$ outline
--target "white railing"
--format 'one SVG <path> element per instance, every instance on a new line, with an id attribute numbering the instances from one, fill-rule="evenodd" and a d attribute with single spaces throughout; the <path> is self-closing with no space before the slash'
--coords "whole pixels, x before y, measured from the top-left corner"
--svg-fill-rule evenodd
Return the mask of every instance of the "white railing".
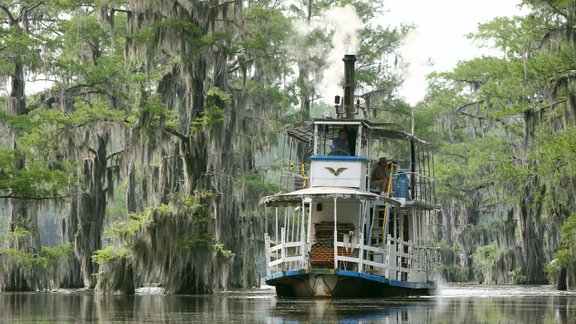
<path id="1" fill-rule="evenodd" d="M 411 241 L 407 242 L 388 236 L 385 246 L 372 246 L 363 244 L 364 240 L 363 235 L 346 241 L 335 241 L 335 248 L 337 252 L 333 250 L 334 259 L 330 258 L 326 264 L 332 264 L 327 268 L 333 268 L 335 264 L 337 269 L 354 271 L 384 276 L 389 279 L 407 281 L 424 281 L 429 277 L 431 257 L 436 249 L 429 247 L 415 244 Z M 304 241 L 286 242 L 284 228 L 282 228 L 279 242 L 271 240 L 269 236 L 265 235 L 267 270 L 267 274 L 290 270 L 310 268 L 309 249 Z"/>
<path id="2" fill-rule="evenodd" d="M 286 232 L 284 228 L 281 228 L 280 242 L 272 240 L 266 233 L 265 238 L 266 255 L 267 269 L 267 274 L 269 275 L 274 272 L 306 268 L 308 263 L 306 245 L 304 241 L 286 242 Z"/>

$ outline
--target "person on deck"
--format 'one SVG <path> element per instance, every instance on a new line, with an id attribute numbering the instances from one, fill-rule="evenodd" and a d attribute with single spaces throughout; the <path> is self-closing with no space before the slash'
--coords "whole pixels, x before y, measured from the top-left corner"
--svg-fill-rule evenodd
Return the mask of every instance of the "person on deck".
<path id="1" fill-rule="evenodd" d="M 340 129 L 336 138 L 334 138 L 332 142 L 330 155 L 345 155 L 350 156 L 351 154 L 350 148 L 348 144 L 348 132 L 344 129 Z"/>
<path id="2" fill-rule="evenodd" d="M 389 176 L 389 168 L 387 160 L 385 157 L 381 157 L 373 169 L 371 175 L 371 188 L 377 188 L 381 192 L 387 192 L 388 188 Z"/>

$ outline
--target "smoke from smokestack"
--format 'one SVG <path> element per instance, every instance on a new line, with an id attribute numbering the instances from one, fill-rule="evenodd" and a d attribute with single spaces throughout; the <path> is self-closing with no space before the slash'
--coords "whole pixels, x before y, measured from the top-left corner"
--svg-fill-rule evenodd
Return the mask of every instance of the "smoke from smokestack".
<path id="1" fill-rule="evenodd" d="M 363 24 L 352 5 L 347 5 L 343 7 L 334 7 L 330 9 L 324 14 L 323 19 L 327 26 L 327 29 L 333 29 L 334 33 L 332 37 L 332 49 L 327 52 L 325 57 L 326 65 L 322 79 L 319 84 L 318 90 L 324 102 L 331 103 L 335 95 L 342 95 L 342 85 L 344 74 L 342 61 L 342 57 L 346 54 L 354 54 L 358 52 L 359 48 L 359 42 L 358 31 L 363 28 Z"/>
<path id="2" fill-rule="evenodd" d="M 398 90 L 400 96 L 404 98 L 410 105 L 416 105 L 419 101 L 423 99 L 426 91 L 426 75 L 431 72 L 432 64 L 430 60 L 430 50 L 429 45 L 424 37 L 417 30 L 413 30 L 403 39 L 402 44 L 399 49 L 402 58 L 399 65 L 396 68 L 405 76 L 405 80 Z"/>

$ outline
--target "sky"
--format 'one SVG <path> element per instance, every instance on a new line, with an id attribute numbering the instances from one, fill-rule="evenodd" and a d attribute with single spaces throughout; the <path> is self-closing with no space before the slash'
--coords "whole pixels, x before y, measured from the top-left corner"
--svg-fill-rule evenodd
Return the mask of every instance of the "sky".
<path id="1" fill-rule="evenodd" d="M 478 24 L 487 22 L 497 17 L 520 15 L 525 14 L 526 10 L 518 7 L 520 0 L 433 0 L 384 0 L 389 12 L 381 19 L 384 25 L 396 26 L 405 23 L 416 25 L 416 31 L 407 38 L 401 49 L 401 54 L 405 61 L 409 61 L 408 76 L 404 84 L 399 91 L 400 96 L 405 98 L 410 104 L 414 104 L 423 98 L 426 90 L 425 76 L 429 73 L 435 71 L 449 71 L 456 67 L 457 62 L 492 53 L 489 49 L 480 49 L 471 40 L 467 39 L 465 35 L 476 31 Z"/>

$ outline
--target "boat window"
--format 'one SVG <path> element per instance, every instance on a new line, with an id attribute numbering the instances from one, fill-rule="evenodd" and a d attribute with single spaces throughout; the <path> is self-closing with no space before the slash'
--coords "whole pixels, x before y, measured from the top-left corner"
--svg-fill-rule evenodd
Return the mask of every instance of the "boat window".
<path id="1" fill-rule="evenodd" d="M 356 147 L 358 132 L 358 125 L 318 125 L 318 131 L 317 146 L 319 155 L 334 156 L 356 156 L 358 151 Z"/>

